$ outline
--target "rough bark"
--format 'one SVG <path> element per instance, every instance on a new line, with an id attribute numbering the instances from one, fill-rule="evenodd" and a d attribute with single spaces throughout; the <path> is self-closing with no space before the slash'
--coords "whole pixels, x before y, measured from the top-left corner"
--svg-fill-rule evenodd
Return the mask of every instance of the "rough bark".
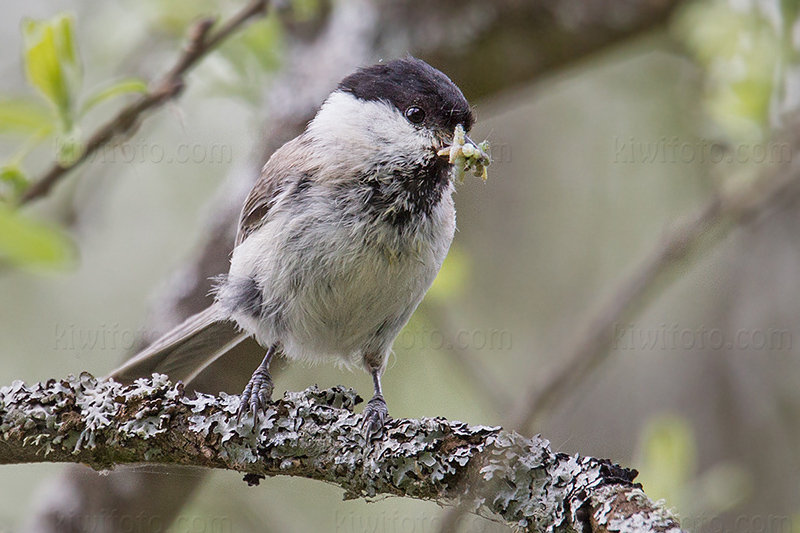
<path id="1" fill-rule="evenodd" d="M 186 395 L 181 384 L 172 385 L 163 374 L 127 385 L 84 375 L 27 386 L 22 381 L 0 389 L 0 464 L 43 462 L 82 463 L 100 471 L 124 464 L 147 463 L 228 469 L 243 472 L 246 482 L 256 485 L 264 476 L 298 476 L 336 484 L 344 489 L 346 498 L 366 498 L 382 495 L 410 497 L 463 506 L 485 516 L 497 519 L 520 531 L 553 532 L 568 531 L 681 532 L 679 524 L 665 509 L 652 503 L 633 480 L 637 473 L 603 460 L 551 452 L 548 442 L 538 436 L 528 439 L 498 427 L 473 426 L 440 418 L 390 420 L 381 438 L 369 441 L 364 438 L 360 417 L 351 408 L 362 400 L 352 390 L 340 388 L 287 393 L 254 422 L 251 415 L 237 422 L 239 396 Z"/>

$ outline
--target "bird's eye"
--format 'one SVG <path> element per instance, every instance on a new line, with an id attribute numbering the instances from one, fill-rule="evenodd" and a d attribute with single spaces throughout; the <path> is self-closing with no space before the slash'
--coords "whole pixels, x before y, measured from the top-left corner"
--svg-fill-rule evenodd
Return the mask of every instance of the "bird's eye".
<path id="1" fill-rule="evenodd" d="M 425 112 L 420 108 L 416 106 L 412 106 L 407 108 L 405 112 L 405 116 L 411 123 L 416 124 L 420 124 L 424 120 L 425 116 Z"/>

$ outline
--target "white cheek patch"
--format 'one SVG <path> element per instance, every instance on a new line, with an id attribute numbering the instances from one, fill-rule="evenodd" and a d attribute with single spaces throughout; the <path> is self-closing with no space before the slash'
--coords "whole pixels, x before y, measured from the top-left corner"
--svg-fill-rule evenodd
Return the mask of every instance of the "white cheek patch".
<path id="1" fill-rule="evenodd" d="M 403 162 L 407 164 L 409 158 L 421 160 L 429 156 L 433 145 L 433 135 L 425 130 L 415 127 L 406 120 L 400 111 L 387 102 L 361 100 L 348 93 L 337 91 L 329 96 L 313 121 L 309 124 L 308 131 L 326 157 L 333 157 L 352 165 L 350 168 L 359 168 L 379 162 L 390 164 Z"/>

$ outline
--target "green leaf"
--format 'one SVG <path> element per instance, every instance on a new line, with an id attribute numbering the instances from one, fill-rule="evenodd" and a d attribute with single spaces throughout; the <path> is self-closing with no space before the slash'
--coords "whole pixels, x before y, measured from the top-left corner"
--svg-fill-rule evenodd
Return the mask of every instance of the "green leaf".
<path id="1" fill-rule="evenodd" d="M 8 134 L 25 135 L 51 127 L 52 127 L 54 120 L 53 114 L 44 106 L 28 100 L 22 99 L 9 99 L 5 100 L 0 100 L 0 134 Z"/>
<path id="2" fill-rule="evenodd" d="M 86 144 L 82 141 L 79 129 L 75 128 L 72 132 L 57 140 L 56 145 L 56 159 L 59 165 L 66 167 L 70 167 L 76 164 L 83 154 L 86 148 Z"/>
<path id="3" fill-rule="evenodd" d="M 710 114 L 734 142 L 747 142 L 762 138 L 770 119 L 770 110 L 777 100 L 776 96 L 781 89 L 783 72 L 791 66 L 785 62 L 791 55 L 791 46 L 786 46 L 785 37 L 779 34 L 772 22 L 755 8 L 735 9 L 727 2 L 717 1 L 692 3 L 676 16 L 673 26 L 676 35 L 706 71 L 706 105 Z"/>
<path id="4" fill-rule="evenodd" d="M 73 107 L 82 82 L 82 69 L 73 35 L 73 18 L 65 13 L 44 21 L 26 20 L 23 25 L 23 32 L 25 47 L 25 68 L 28 82 L 39 91 L 56 110 L 66 131 L 70 128 L 73 120 Z"/>
<path id="5" fill-rule="evenodd" d="M 0 206 L 0 260 L 7 261 L 18 266 L 28 267 L 61 268 L 70 263 L 74 256 L 74 247 L 70 239 L 60 230 L 45 223 L 27 218 L 18 211 L 6 206 Z"/>
<path id="6" fill-rule="evenodd" d="M 97 105 L 113 98 L 127 94 L 136 93 L 146 93 L 148 88 L 146 83 L 139 79 L 126 79 L 115 82 L 109 86 L 98 88 L 86 99 L 81 108 L 80 114 L 84 114 Z"/>
<path id="7" fill-rule="evenodd" d="M 0 197 L 4 197 L 10 200 L 16 200 L 27 187 L 29 182 L 28 178 L 18 166 L 14 165 L 6 165 L 0 169 Z M 9 190 L 7 194 L 3 194 L 5 189 Z"/>

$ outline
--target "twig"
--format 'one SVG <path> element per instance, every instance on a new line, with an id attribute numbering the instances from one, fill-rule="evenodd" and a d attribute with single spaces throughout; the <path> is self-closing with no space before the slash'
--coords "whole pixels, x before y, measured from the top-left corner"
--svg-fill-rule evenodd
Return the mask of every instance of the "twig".
<path id="1" fill-rule="evenodd" d="M 210 32 L 216 20 L 212 18 L 205 18 L 195 23 L 189 30 L 187 43 L 174 66 L 160 79 L 151 85 L 153 88 L 134 102 L 124 108 L 112 119 L 94 133 L 88 141 L 85 150 L 71 164 L 63 165 L 56 163 L 21 196 L 19 204 L 24 204 L 47 195 L 52 187 L 72 170 L 87 160 L 101 148 L 116 138 L 134 131 L 138 126 L 141 118 L 146 111 L 163 105 L 168 101 L 178 96 L 185 86 L 184 77 L 201 59 L 251 19 L 262 16 L 267 12 L 268 0 L 253 0 L 238 13 L 226 22 L 214 34 Z"/>
<path id="2" fill-rule="evenodd" d="M 184 395 L 182 385 L 173 386 L 163 374 L 126 386 L 84 375 L 27 386 L 20 381 L 0 390 L 0 465 L 33 462 L 82 463 L 97 469 L 142 462 L 226 469 L 244 472 L 247 483 L 254 484 L 266 476 L 289 475 L 333 483 L 345 489 L 345 498 L 369 498 L 379 495 L 397 495 L 455 505 L 468 505 L 475 512 L 500 520 L 520 531 L 628 531 L 681 533 L 679 523 L 664 508 L 652 503 L 633 480 L 637 473 L 601 459 L 551 453 L 548 442 L 538 437 L 528 439 L 498 427 L 474 426 L 442 419 L 396 419 L 389 422 L 381 439 L 366 441 L 361 430 L 361 416 L 351 411 L 359 400 L 355 392 L 340 387 L 328 390 L 311 389 L 287 394 L 264 413 L 254 429 L 251 417 L 239 424 L 236 413 L 239 402 L 238 396 Z"/>

